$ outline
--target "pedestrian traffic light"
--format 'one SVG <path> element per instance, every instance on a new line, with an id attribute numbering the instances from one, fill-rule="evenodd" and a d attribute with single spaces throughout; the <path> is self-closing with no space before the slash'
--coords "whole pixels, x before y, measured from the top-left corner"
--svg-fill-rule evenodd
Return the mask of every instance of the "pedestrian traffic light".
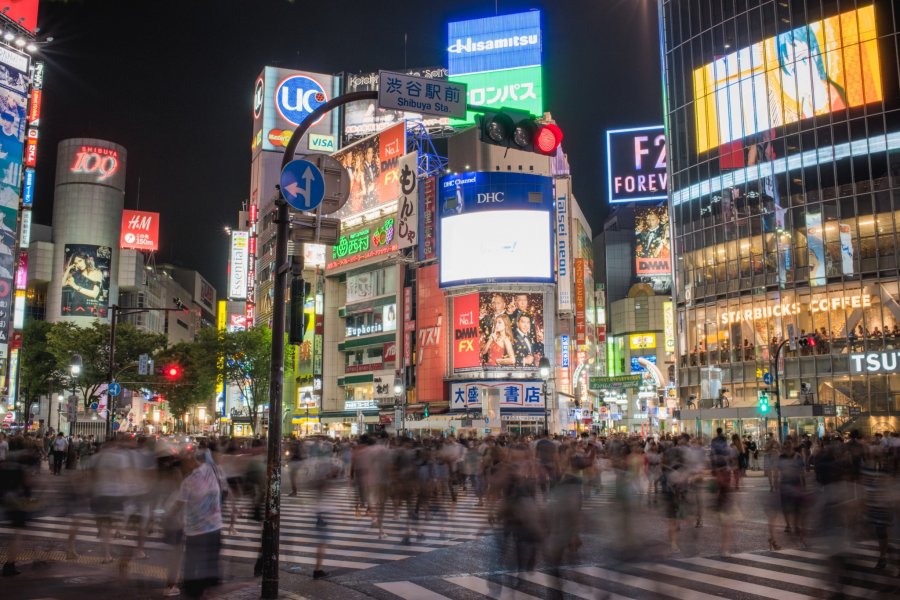
<path id="1" fill-rule="evenodd" d="M 798 342 L 801 348 L 811 348 L 816 346 L 816 342 L 815 337 L 811 335 L 806 335 L 808 336 L 803 336 L 798 339 Z"/>
<path id="2" fill-rule="evenodd" d="M 478 116 L 477 120 L 480 142 L 546 155 L 553 155 L 562 141 L 563 134 L 560 128 L 552 123 L 539 123 L 530 112 L 512 109 L 503 108 L 498 110 L 485 110 L 483 115 Z"/>
<path id="3" fill-rule="evenodd" d="M 758 393 L 758 409 L 760 413 L 764 415 L 768 413 L 770 409 L 769 402 L 769 394 L 768 390 L 759 390 Z"/>

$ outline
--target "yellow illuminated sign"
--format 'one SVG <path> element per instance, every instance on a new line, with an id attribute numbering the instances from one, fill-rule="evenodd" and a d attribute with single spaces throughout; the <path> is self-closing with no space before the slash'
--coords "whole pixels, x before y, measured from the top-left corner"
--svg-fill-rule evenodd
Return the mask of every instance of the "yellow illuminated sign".
<path id="1" fill-rule="evenodd" d="M 637 350 L 652 349 L 656 348 L 657 342 L 655 333 L 644 333 L 640 334 L 633 334 L 629 336 L 629 348 L 632 350 Z"/>

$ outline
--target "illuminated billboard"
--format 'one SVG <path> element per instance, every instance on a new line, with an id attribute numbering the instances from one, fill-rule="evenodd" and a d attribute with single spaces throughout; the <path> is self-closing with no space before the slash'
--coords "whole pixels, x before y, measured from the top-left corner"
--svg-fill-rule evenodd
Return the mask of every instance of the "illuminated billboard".
<path id="1" fill-rule="evenodd" d="M 478 369 L 492 370 L 537 369 L 541 358 L 545 356 L 544 337 L 544 304 L 543 293 L 496 292 L 479 292 L 453 297 L 453 367 L 455 371 Z"/>
<path id="2" fill-rule="evenodd" d="M 23 28 L 32 34 L 36 33 L 39 2 L 39 0 L 2 0 L 0 3 L 0 13 L 8 20 Z"/>
<path id="3" fill-rule="evenodd" d="M 399 160 L 406 152 L 406 124 L 402 122 L 377 134 L 359 141 L 333 154 L 348 171 L 351 180 L 350 197 L 346 204 L 334 216 L 343 219 L 380 208 L 398 200 L 400 194 L 399 181 Z"/>
<path id="4" fill-rule="evenodd" d="M 57 162 L 57 185 L 72 183 L 100 184 L 124 192 L 126 171 L 125 166 L 126 152 L 123 147 L 113 143 L 101 140 L 89 140 L 89 143 L 74 143 L 60 146 Z"/>
<path id="5" fill-rule="evenodd" d="M 120 248 L 125 249 L 147 250 L 152 251 L 158 250 L 159 236 L 159 213 L 130 210 L 125 209 L 123 213 L 121 227 Z"/>
<path id="6" fill-rule="evenodd" d="M 441 286 L 469 284 L 481 281 L 550 282 L 554 280 L 554 248 L 552 242 L 554 222 L 552 178 L 528 174 L 527 173 L 462 173 L 441 178 L 439 201 L 440 226 L 439 245 Z"/>
<path id="7" fill-rule="evenodd" d="M 668 212 L 666 206 L 642 207 L 635 210 L 635 271 L 637 276 L 669 276 L 671 272 L 671 259 Z"/>
<path id="8" fill-rule="evenodd" d="M 541 12 L 535 11 L 448 23 L 448 68 L 451 81 L 466 84 L 468 88 L 468 103 L 472 105 L 513 108 L 527 111 L 535 115 L 543 115 L 542 76 L 542 65 Z M 474 113 L 468 113 L 466 120 L 452 120 L 453 125 L 458 126 L 474 122 Z"/>
<path id="9" fill-rule="evenodd" d="M 246 299 L 248 288 L 249 248 L 249 232 L 243 231 L 232 231 L 230 257 L 228 273 L 229 273 L 229 290 L 228 297 L 232 299 Z"/>
<path id="10" fill-rule="evenodd" d="M 395 236 L 395 217 L 387 217 L 377 221 L 343 232 L 335 245 L 331 247 L 331 253 L 327 265 L 329 270 L 398 251 L 398 245 Z"/>
<path id="11" fill-rule="evenodd" d="M 608 199 L 610 204 L 644 201 L 655 201 L 667 199 L 668 179 L 666 165 L 666 144 L 663 125 L 613 130 L 607 131 L 606 140 Z"/>
<path id="12" fill-rule="evenodd" d="M 61 311 L 62 316 L 100 318 L 106 318 L 108 310 L 109 288 L 112 248 L 105 246 L 78 244 L 65 244 L 65 261 L 62 282 Z"/>
<path id="13" fill-rule="evenodd" d="M 355 101 L 344 108 L 344 140 L 349 142 L 371 135 L 403 121 L 421 122 L 430 134 L 438 134 L 452 131 L 448 118 L 431 115 L 379 108 L 377 99 Z M 350 74 L 345 76 L 345 93 L 364 91 L 377 91 L 378 87 L 379 73 L 368 73 Z M 401 72 L 406 74 L 431 79 L 447 79 L 448 69 L 441 67 L 430 68 L 408 69 Z"/>
<path id="14" fill-rule="evenodd" d="M 266 66 L 255 82 L 253 93 L 253 137 L 251 146 L 254 157 L 260 150 L 283 152 L 288 143 L 295 128 L 317 108 L 340 93 L 340 79 L 329 75 Z M 309 135 L 337 136 L 338 111 L 334 111 L 315 123 L 309 130 Z"/>
<path id="15" fill-rule="evenodd" d="M 416 292 L 417 296 L 416 323 L 416 396 L 418 401 L 427 402 L 444 400 L 444 380 L 446 359 L 445 322 L 444 294 L 439 285 L 438 264 L 418 268 Z"/>
<path id="16" fill-rule="evenodd" d="M 879 63 L 874 5 L 846 12 L 796 28 L 721 57 L 693 72 L 697 151 L 701 153 L 713 148 L 801 120 L 882 100 L 882 78 Z"/>

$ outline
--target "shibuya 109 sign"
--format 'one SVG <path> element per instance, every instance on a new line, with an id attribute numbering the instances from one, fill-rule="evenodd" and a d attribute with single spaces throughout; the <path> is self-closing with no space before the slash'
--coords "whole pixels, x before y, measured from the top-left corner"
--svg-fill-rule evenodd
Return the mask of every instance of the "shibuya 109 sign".
<path id="1" fill-rule="evenodd" d="M 87 175 L 91 175 L 95 177 L 98 182 L 104 181 L 115 175 L 119 167 L 118 152 L 114 149 L 110 149 L 86 146 L 76 153 L 75 159 L 70 168 L 70 172 L 74 174 Z"/>

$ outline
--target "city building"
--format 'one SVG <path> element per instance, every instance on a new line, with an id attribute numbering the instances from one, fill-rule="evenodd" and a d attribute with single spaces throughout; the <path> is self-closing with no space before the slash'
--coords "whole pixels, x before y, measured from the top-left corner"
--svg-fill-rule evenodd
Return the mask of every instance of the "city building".
<path id="1" fill-rule="evenodd" d="M 900 345 L 900 288 L 896 218 L 900 193 L 900 95 L 896 4 L 888 0 L 868 0 L 841 4 L 800 0 L 716 5 L 716 12 L 706 12 L 686 0 L 663 0 L 661 9 L 668 147 L 677 334 L 677 380 L 683 426 L 708 434 L 720 425 L 727 430 L 760 435 L 777 431 L 776 411 L 760 412 L 757 408 L 760 393 L 780 391 L 785 432 L 819 434 L 856 428 L 864 432 L 897 431 L 900 385 L 895 349 Z"/>

